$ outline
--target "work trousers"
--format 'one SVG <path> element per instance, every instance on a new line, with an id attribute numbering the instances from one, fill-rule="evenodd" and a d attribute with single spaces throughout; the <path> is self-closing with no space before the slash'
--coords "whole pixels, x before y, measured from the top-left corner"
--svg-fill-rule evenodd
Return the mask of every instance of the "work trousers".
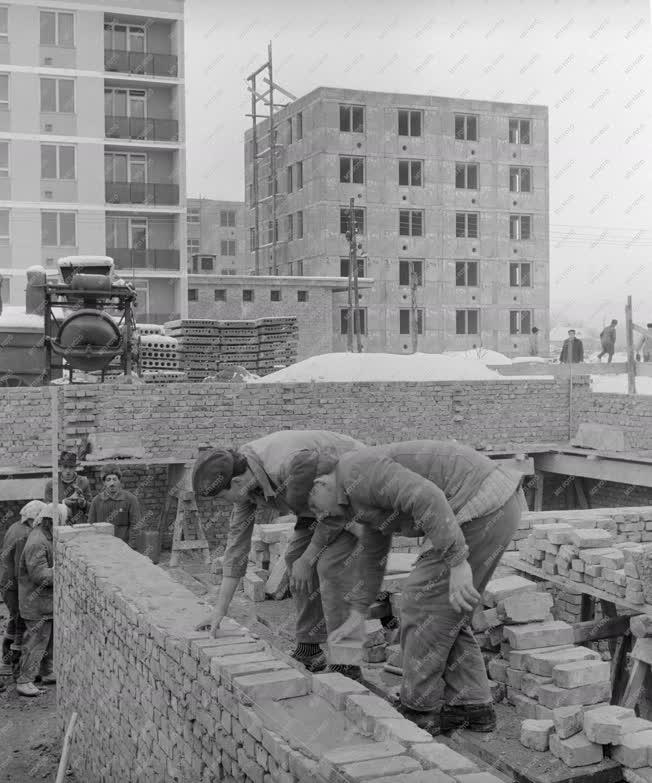
<path id="1" fill-rule="evenodd" d="M 403 590 L 401 608 L 401 640 L 403 676 L 400 700 L 404 706 L 417 711 L 439 711 L 443 705 L 475 705 L 491 703 L 492 699 L 482 654 L 470 627 L 470 616 L 457 613 L 449 602 L 449 569 L 439 552 L 433 548 L 421 554 Z M 475 589 L 482 593 L 516 530 L 522 513 L 522 492 L 520 488 L 506 504 L 494 513 L 465 522 L 461 527 L 469 550 L 468 561 L 473 573 Z"/>
<path id="2" fill-rule="evenodd" d="M 609 347 L 603 346 L 601 351 L 598 355 L 599 361 L 603 356 L 608 355 L 608 363 L 611 363 L 615 351 L 614 347 Z"/>
<path id="3" fill-rule="evenodd" d="M 301 592 L 293 595 L 296 613 L 296 643 L 325 644 L 329 633 L 344 623 L 348 616 L 349 610 L 345 597 L 354 585 L 354 552 L 358 544 L 358 538 L 344 529 L 330 545 L 323 550 L 314 569 L 312 591 L 308 594 Z M 285 556 L 286 565 L 290 571 L 292 565 L 306 550 L 312 539 L 313 531 L 309 528 L 304 529 L 295 529 Z"/>
<path id="4" fill-rule="evenodd" d="M 34 682 L 37 675 L 45 676 L 51 674 L 53 669 L 53 619 L 49 619 L 25 620 L 26 626 L 26 631 L 23 642 L 20 673 L 16 681 L 19 685 Z"/>
<path id="5" fill-rule="evenodd" d="M 9 619 L 6 626 L 4 634 L 3 651 L 4 658 L 5 648 L 10 646 L 14 650 L 20 650 L 25 629 L 25 624 L 20 615 L 19 606 L 18 592 L 14 590 L 4 590 L 2 594 L 2 599 L 6 606 L 9 613 Z M 11 644 L 5 645 L 4 641 Z M 11 661 L 3 661 L 8 664 Z"/>

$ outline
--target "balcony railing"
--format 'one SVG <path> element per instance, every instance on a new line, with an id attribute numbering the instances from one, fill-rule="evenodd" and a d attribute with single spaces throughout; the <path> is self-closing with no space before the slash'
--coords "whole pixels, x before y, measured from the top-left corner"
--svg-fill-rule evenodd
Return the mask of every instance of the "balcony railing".
<path id="1" fill-rule="evenodd" d="M 178 56 L 170 54 L 160 54 L 149 52 L 132 52 L 105 48 L 104 57 L 106 71 L 167 77 L 178 77 Z"/>
<path id="2" fill-rule="evenodd" d="M 122 138 L 138 140 L 178 141 L 178 121 L 173 119 L 161 119 L 124 117 L 107 115 L 105 119 L 105 134 L 107 138 Z"/>
<path id="3" fill-rule="evenodd" d="M 175 184 L 163 183 L 140 183 L 118 182 L 105 182 L 105 199 L 108 204 L 135 204 L 158 205 L 179 205 L 179 186 Z"/>
<path id="4" fill-rule="evenodd" d="M 157 249 L 137 250 L 129 248 L 107 248 L 107 255 L 114 259 L 116 270 L 123 270 L 180 271 L 180 251 L 175 249 Z"/>

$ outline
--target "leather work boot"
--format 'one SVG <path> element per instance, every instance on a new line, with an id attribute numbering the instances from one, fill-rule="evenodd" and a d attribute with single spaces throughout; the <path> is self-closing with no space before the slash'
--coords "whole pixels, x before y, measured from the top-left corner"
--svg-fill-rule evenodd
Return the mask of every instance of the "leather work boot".
<path id="1" fill-rule="evenodd" d="M 439 735 L 442 731 L 440 713 L 435 711 L 423 712 L 410 709 L 399 703 L 396 707 L 397 711 L 420 728 L 429 733 L 434 737 Z"/>
<path id="2" fill-rule="evenodd" d="M 467 729 L 478 732 L 490 732 L 496 730 L 496 715 L 492 704 L 485 705 L 468 705 L 444 706 L 441 713 L 441 730 L 445 732 L 457 729 Z"/>
<path id="3" fill-rule="evenodd" d="M 304 665 L 309 672 L 316 673 L 323 671 L 327 665 L 327 661 L 324 652 L 320 650 L 319 652 L 311 656 L 302 656 L 297 654 L 296 651 L 291 653 L 290 657 Z"/>

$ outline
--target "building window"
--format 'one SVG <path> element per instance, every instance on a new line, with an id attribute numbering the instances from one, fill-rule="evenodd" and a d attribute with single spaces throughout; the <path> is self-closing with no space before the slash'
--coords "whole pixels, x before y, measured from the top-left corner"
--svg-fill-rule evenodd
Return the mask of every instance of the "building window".
<path id="1" fill-rule="evenodd" d="M 515 262 L 510 264 L 510 287 L 532 287 L 531 263 L 527 262 Z"/>
<path id="2" fill-rule="evenodd" d="M 281 290 L 279 289 L 274 289 L 270 291 L 270 301 L 275 302 L 280 302 L 281 300 Z"/>
<path id="3" fill-rule="evenodd" d="M 114 248 L 127 248 L 135 250 L 145 250 L 148 246 L 148 222 L 146 218 L 112 217 L 107 216 L 106 221 L 106 239 L 107 247 Z"/>
<path id="4" fill-rule="evenodd" d="M 421 111 L 415 110 L 398 110 L 398 132 L 399 136 L 409 136 L 418 137 L 422 135 L 422 115 Z"/>
<path id="5" fill-rule="evenodd" d="M 187 241 L 187 254 L 190 259 L 193 255 L 199 253 L 200 245 L 199 239 L 189 238 Z"/>
<path id="6" fill-rule="evenodd" d="M 478 141 L 478 118 L 474 115 L 455 114 L 455 138 L 458 140 L 465 140 Z"/>
<path id="7" fill-rule="evenodd" d="M 456 286 L 478 286 L 478 262 L 472 261 L 463 261 L 459 262 L 456 262 Z"/>
<path id="8" fill-rule="evenodd" d="M 532 233 L 532 220 L 530 215 L 510 215 L 510 240 L 527 240 L 531 239 Z"/>
<path id="9" fill-rule="evenodd" d="M 74 87 L 74 80 L 70 79 L 40 78 L 41 104 L 41 112 L 60 113 L 75 113 Z"/>
<path id="10" fill-rule="evenodd" d="M 146 28 L 142 25 L 128 25 L 117 23 L 105 23 L 104 28 L 104 42 L 106 50 L 112 50 L 134 52 L 146 52 L 146 47 L 145 41 L 146 37 Z"/>
<path id="11" fill-rule="evenodd" d="M 478 238 L 479 234 L 479 213 L 472 213 L 458 212 L 456 215 L 456 238 Z"/>
<path id="12" fill-rule="evenodd" d="M 303 163 L 299 161 L 296 165 L 296 189 L 300 191 L 303 187 Z"/>
<path id="13" fill-rule="evenodd" d="M 0 242 L 4 243 L 4 244 L 8 243 L 9 239 L 10 230 L 9 229 L 9 209 L 2 209 L 0 212 Z"/>
<path id="14" fill-rule="evenodd" d="M 531 169 L 527 167 L 510 167 L 509 174 L 510 192 L 531 192 Z"/>
<path id="15" fill-rule="evenodd" d="M 349 278 L 349 272 L 350 258 L 340 258 L 340 277 Z M 365 272 L 364 259 L 358 258 L 357 257 L 357 261 L 358 277 L 365 277 Z"/>
<path id="16" fill-rule="evenodd" d="M 220 251 L 221 256 L 236 256 L 236 240 L 221 240 L 220 245 Z"/>
<path id="17" fill-rule="evenodd" d="M 300 141 L 303 137 L 303 121 L 302 112 L 298 112 L 296 116 L 296 125 L 295 129 L 296 133 L 296 139 Z"/>
<path id="18" fill-rule="evenodd" d="M 399 260 L 399 285 L 404 286 L 408 286 L 411 284 L 410 275 L 410 271 L 412 267 L 417 286 L 423 286 L 423 260 Z"/>
<path id="19" fill-rule="evenodd" d="M 291 118 L 287 120 L 287 143 L 292 145 L 293 141 L 292 128 L 292 120 Z"/>
<path id="20" fill-rule="evenodd" d="M 249 232 L 249 247 L 250 251 L 254 250 L 256 246 L 256 230 L 254 227 L 250 227 Z"/>
<path id="21" fill-rule="evenodd" d="M 409 309 L 399 309 L 399 333 L 403 335 L 407 335 L 411 334 L 411 319 L 412 311 Z M 420 308 L 416 310 L 417 330 L 417 334 L 423 334 L 423 309 Z"/>
<path id="22" fill-rule="evenodd" d="M 199 207 L 188 207 L 187 214 L 187 224 L 200 224 L 200 216 L 201 212 Z"/>
<path id="23" fill-rule="evenodd" d="M 304 226 L 303 211 L 298 211 L 296 214 L 296 238 L 301 240 L 304 236 Z"/>
<path id="24" fill-rule="evenodd" d="M 523 334 L 521 335 L 531 334 L 532 314 L 530 310 L 517 310 L 513 311 L 510 311 L 510 334 L 512 335 Z"/>
<path id="25" fill-rule="evenodd" d="M 478 189 L 478 164 L 472 163 L 456 163 L 455 170 L 455 186 L 459 189 Z"/>
<path id="26" fill-rule="evenodd" d="M 9 110 L 9 74 L 0 74 L 0 110 Z"/>
<path id="27" fill-rule="evenodd" d="M 0 6 L 0 42 L 8 39 L 8 6 Z"/>
<path id="28" fill-rule="evenodd" d="M 423 161 L 417 160 L 399 160 L 399 186 L 423 186 Z"/>
<path id="29" fill-rule="evenodd" d="M 531 121 L 528 119 L 509 119 L 509 142 L 516 144 L 531 144 Z"/>
<path id="30" fill-rule="evenodd" d="M 340 310 L 341 334 L 344 335 L 348 334 L 349 315 L 353 318 L 353 334 L 357 333 L 356 322 L 359 326 L 360 335 L 366 335 L 366 308 L 355 308 L 358 317 L 356 318 L 352 308 L 351 313 L 348 308 L 343 308 Z"/>
<path id="31" fill-rule="evenodd" d="M 214 289 L 214 301 L 219 302 L 227 302 L 227 296 L 226 289 Z"/>
<path id="32" fill-rule="evenodd" d="M 300 302 L 308 302 L 309 297 L 308 292 L 307 290 L 301 290 L 297 291 L 297 301 Z"/>
<path id="33" fill-rule="evenodd" d="M 57 46 L 72 48 L 74 47 L 74 16 L 72 13 L 48 11 L 40 11 L 40 45 Z"/>
<path id="34" fill-rule="evenodd" d="M 399 234 L 402 236 L 423 236 L 423 211 L 419 210 L 399 210 Z"/>
<path id="35" fill-rule="evenodd" d="M 479 334 L 479 312 L 476 308 L 472 310 L 456 310 L 456 334 Z"/>
<path id="36" fill-rule="evenodd" d="M 364 133 L 364 106 L 340 105 L 340 132 Z"/>
<path id="37" fill-rule="evenodd" d="M 198 301 L 198 289 L 194 288 L 189 288 L 188 291 L 188 301 Z"/>
<path id="38" fill-rule="evenodd" d="M 356 226 L 357 234 L 365 234 L 365 212 L 364 208 L 354 208 L 354 219 Z M 342 207 L 340 209 L 340 234 L 346 234 L 349 230 L 349 225 L 350 209 Z"/>
<path id="39" fill-rule="evenodd" d="M 9 141 L 0 141 L 0 178 L 5 178 L 9 176 Z"/>
<path id="40" fill-rule="evenodd" d="M 236 212 L 233 210 L 220 210 L 220 227 L 236 227 Z"/>
<path id="41" fill-rule="evenodd" d="M 274 220 L 274 242 L 278 242 L 279 240 L 279 224 L 278 220 Z"/>
<path id="42" fill-rule="evenodd" d="M 71 145 L 61 145 L 41 144 L 41 179 L 51 179 L 74 180 L 76 176 L 75 153 L 75 147 Z"/>
<path id="43" fill-rule="evenodd" d="M 294 238 L 293 225 L 293 214 L 289 214 L 287 217 L 287 240 L 291 242 Z"/>
<path id="44" fill-rule="evenodd" d="M 287 170 L 287 192 L 292 194 L 293 188 L 293 167 L 288 165 Z"/>
<path id="45" fill-rule="evenodd" d="M 242 294 L 242 298 L 243 302 L 253 302 L 254 300 L 254 293 L 253 289 L 243 289 Z"/>
<path id="46" fill-rule="evenodd" d="M 304 265 L 303 260 L 298 260 L 296 263 L 297 268 L 296 271 L 296 275 L 299 276 L 303 276 L 304 272 Z"/>
<path id="47" fill-rule="evenodd" d="M 74 212 L 41 212 L 42 236 L 41 246 L 76 247 L 76 216 Z"/>
<path id="48" fill-rule="evenodd" d="M 268 177 L 267 182 L 267 197 L 270 197 L 274 195 L 278 194 L 278 178 L 276 175 L 273 180 L 272 177 Z"/>
<path id="49" fill-rule="evenodd" d="M 364 158 L 358 157 L 340 157 L 340 183 L 349 183 L 364 184 Z"/>
<path id="50" fill-rule="evenodd" d="M 214 272 L 214 260 L 212 256 L 202 256 L 200 259 L 200 267 L 202 272 Z"/>

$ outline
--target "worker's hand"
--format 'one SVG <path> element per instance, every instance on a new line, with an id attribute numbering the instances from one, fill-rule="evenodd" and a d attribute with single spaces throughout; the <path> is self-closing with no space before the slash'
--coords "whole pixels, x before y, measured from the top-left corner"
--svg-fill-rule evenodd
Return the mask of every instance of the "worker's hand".
<path id="1" fill-rule="evenodd" d="M 329 642 L 334 643 L 344 639 L 349 639 L 364 640 L 366 635 L 365 630 L 365 615 L 356 610 L 351 610 L 350 614 L 346 621 L 338 628 L 331 633 L 328 638 Z"/>
<path id="2" fill-rule="evenodd" d="M 195 630 L 199 631 L 210 630 L 211 636 L 217 638 L 221 623 L 224 618 L 224 615 L 220 613 L 214 613 L 196 626 Z"/>
<path id="3" fill-rule="evenodd" d="M 481 596 L 475 588 L 473 582 L 473 575 L 469 562 L 465 560 L 456 566 L 450 568 L 449 587 L 449 601 L 454 610 L 459 613 L 467 612 L 471 612 L 475 606 L 480 600 Z"/>
<path id="4" fill-rule="evenodd" d="M 313 588 L 313 567 L 310 561 L 299 558 L 293 563 L 290 578 L 290 586 L 293 593 L 299 592 L 310 593 Z"/>

